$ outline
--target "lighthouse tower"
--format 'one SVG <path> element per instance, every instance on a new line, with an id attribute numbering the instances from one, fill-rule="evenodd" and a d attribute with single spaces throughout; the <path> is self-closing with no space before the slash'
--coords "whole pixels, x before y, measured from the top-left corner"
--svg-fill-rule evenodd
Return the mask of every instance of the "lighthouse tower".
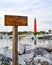
<path id="1" fill-rule="evenodd" d="M 36 18 L 34 18 L 34 32 L 37 32 L 36 20 Z"/>
<path id="2" fill-rule="evenodd" d="M 37 30 L 36 18 L 34 18 L 34 33 L 38 31 Z M 34 40 L 34 45 L 38 44 L 37 43 L 37 42 L 38 41 Z M 36 35 L 35 34 L 35 39 L 36 39 Z"/>

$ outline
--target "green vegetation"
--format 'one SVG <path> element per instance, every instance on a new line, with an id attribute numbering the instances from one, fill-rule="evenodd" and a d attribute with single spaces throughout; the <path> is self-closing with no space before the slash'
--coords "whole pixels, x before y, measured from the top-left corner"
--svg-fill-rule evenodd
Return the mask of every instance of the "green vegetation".
<path id="1" fill-rule="evenodd" d="M 2 65 L 10 65 L 6 63 L 4 64 Z M 22 64 L 17 64 L 20 65 Z"/>
<path id="2" fill-rule="evenodd" d="M 40 31 L 35 33 L 34 32 L 28 31 L 18 32 L 19 35 L 29 34 L 33 33 L 35 35 L 39 34 L 37 35 L 43 34 L 47 34 L 51 33 L 51 30 L 48 30 L 48 32 L 44 31 Z M 0 34 L 4 34 L 5 35 L 7 33 L 8 35 L 12 35 L 12 31 L 10 32 L 4 32 L 0 32 Z"/>
<path id="3" fill-rule="evenodd" d="M 44 31 L 39 31 L 41 32 L 37 32 L 33 34 L 35 35 L 39 34 L 37 35 L 42 34 L 46 34 L 46 32 Z"/>
<path id="4" fill-rule="evenodd" d="M 10 65 L 8 64 L 4 63 L 6 64 L 3 65 Z"/>
<path id="5" fill-rule="evenodd" d="M 47 30 L 50 32 L 51 32 L 51 30 Z"/>
<path id="6" fill-rule="evenodd" d="M 17 64 L 20 65 L 22 64 Z"/>

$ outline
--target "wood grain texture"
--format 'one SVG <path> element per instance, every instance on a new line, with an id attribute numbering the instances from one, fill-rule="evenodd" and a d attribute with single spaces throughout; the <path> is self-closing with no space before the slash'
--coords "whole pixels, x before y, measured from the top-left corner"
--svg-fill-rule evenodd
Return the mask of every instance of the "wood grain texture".
<path id="1" fill-rule="evenodd" d="M 5 26 L 27 26 L 28 25 L 27 20 L 28 20 L 27 16 L 15 16 L 9 15 L 5 15 Z"/>
<path id="2" fill-rule="evenodd" d="M 16 27 L 13 26 L 13 37 L 12 50 L 12 65 L 17 65 L 18 61 L 18 36 L 17 31 L 18 33 L 18 27 L 14 26 Z"/>

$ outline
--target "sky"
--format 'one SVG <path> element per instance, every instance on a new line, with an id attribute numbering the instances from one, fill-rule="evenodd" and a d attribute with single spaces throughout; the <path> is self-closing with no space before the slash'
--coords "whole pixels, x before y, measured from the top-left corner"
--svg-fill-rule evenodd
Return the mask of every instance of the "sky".
<path id="1" fill-rule="evenodd" d="M 34 23 L 33 25 L 34 21 L 34 18 L 36 18 L 37 22 L 36 21 L 37 25 L 37 31 L 47 31 L 51 29 L 52 31 L 52 0 L 0 0 L 0 31 L 11 31 L 12 29 L 12 27 L 11 26 L 7 27 L 9 26 L 4 26 L 4 21 L 5 23 L 4 19 L 4 15 L 15 15 L 19 16 L 17 15 L 22 16 L 28 16 L 28 26 L 18 26 L 18 31 L 34 31 L 33 27 L 34 29 Z"/>

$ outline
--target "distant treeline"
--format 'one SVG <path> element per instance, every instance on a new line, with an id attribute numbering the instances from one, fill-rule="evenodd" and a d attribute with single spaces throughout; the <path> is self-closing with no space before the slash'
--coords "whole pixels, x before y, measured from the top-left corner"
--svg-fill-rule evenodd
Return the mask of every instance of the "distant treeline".
<path id="1" fill-rule="evenodd" d="M 25 34 L 29 34 L 33 33 L 35 35 L 39 34 L 37 35 L 42 34 L 47 34 L 51 33 L 51 30 L 48 30 L 48 32 L 43 31 L 35 32 L 27 31 L 19 32 L 17 33 L 21 35 Z M 12 31 L 10 32 L 0 32 L 0 34 L 6 35 L 4 34 L 12 35 Z"/>

